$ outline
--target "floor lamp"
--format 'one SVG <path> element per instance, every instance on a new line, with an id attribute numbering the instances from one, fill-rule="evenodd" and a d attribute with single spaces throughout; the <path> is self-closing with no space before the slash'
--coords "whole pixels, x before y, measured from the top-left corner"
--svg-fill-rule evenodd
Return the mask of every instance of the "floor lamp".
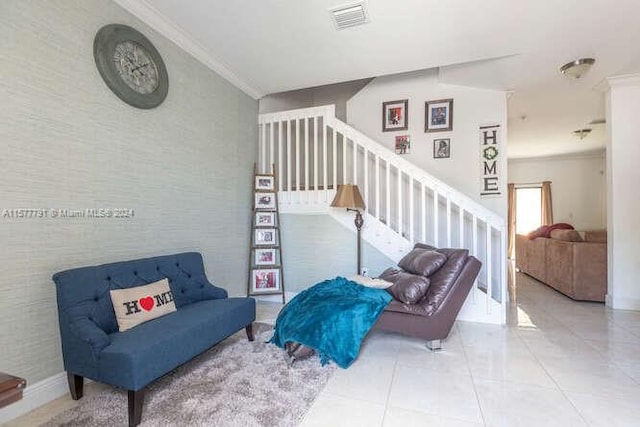
<path id="1" fill-rule="evenodd" d="M 336 195 L 330 206 L 332 207 L 345 208 L 349 211 L 353 211 L 356 212 L 354 223 L 357 230 L 357 274 L 361 274 L 361 229 L 364 222 L 363 217 L 360 211 L 366 208 L 358 188 L 357 185 L 351 184 L 345 184 L 343 185 L 338 185 L 338 187 Z"/>

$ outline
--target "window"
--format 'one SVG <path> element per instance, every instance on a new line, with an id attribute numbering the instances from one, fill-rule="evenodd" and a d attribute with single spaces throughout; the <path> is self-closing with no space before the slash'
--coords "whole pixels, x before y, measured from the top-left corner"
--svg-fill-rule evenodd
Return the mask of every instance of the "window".
<path id="1" fill-rule="evenodd" d="M 525 188 L 516 188 L 516 234 L 527 234 L 541 226 L 542 222 L 541 213 L 541 187 L 529 187 Z"/>

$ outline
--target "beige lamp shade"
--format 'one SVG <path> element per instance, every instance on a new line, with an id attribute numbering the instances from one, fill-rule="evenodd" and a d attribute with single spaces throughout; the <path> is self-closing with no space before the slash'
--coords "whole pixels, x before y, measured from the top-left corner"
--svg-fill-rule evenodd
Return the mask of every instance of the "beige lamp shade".
<path id="1" fill-rule="evenodd" d="M 357 185 L 349 184 L 345 184 L 343 185 L 338 185 L 338 189 L 335 197 L 330 206 L 333 207 L 345 208 L 354 209 L 364 209 L 365 205 L 358 188 Z"/>

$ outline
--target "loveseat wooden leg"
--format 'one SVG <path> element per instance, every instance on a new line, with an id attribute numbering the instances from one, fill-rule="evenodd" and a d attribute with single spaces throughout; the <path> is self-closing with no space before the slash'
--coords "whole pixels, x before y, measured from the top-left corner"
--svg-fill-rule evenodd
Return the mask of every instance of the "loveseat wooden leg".
<path id="1" fill-rule="evenodd" d="M 73 400 L 78 400 L 83 397 L 83 377 L 69 372 L 67 373 L 68 384 L 71 396 Z"/>
<path id="2" fill-rule="evenodd" d="M 248 324 L 245 329 L 249 341 L 254 341 L 254 339 L 252 323 Z"/>
<path id="3" fill-rule="evenodd" d="M 128 390 L 128 411 L 129 427 L 134 427 L 140 424 L 141 421 L 142 409 L 144 398 L 145 390 L 144 388 L 136 391 Z"/>

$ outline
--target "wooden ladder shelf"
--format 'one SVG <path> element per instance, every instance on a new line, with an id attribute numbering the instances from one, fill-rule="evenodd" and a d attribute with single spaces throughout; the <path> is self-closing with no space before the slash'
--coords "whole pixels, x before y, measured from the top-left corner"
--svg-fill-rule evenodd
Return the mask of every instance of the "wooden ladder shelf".
<path id="1" fill-rule="evenodd" d="M 277 295 L 281 293 L 283 305 L 285 302 L 285 294 L 281 235 L 277 188 L 277 180 L 275 166 L 271 164 L 271 173 L 259 173 L 256 164 L 254 164 L 253 183 L 253 203 L 249 251 L 249 267 L 247 289 L 247 296 Z"/>

